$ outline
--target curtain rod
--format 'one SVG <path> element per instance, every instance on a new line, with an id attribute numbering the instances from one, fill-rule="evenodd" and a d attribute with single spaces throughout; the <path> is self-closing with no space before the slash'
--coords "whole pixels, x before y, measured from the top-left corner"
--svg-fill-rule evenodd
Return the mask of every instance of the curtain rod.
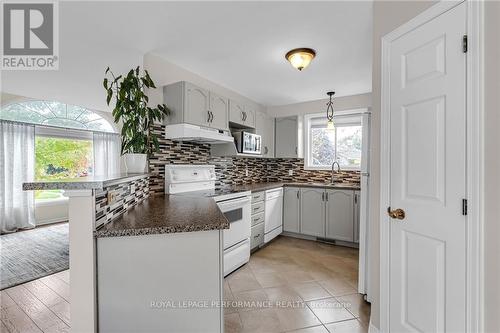
<path id="1" fill-rule="evenodd" d="M 16 124 L 26 125 L 35 127 L 48 128 L 52 128 L 61 130 L 66 131 L 78 131 L 95 133 L 106 134 L 116 135 L 120 135 L 119 133 L 91 130 L 80 129 L 74 128 L 69 128 L 61 127 L 50 125 L 35 124 L 26 122 L 12 120 L 0 119 L 0 122 L 4 122 Z"/>

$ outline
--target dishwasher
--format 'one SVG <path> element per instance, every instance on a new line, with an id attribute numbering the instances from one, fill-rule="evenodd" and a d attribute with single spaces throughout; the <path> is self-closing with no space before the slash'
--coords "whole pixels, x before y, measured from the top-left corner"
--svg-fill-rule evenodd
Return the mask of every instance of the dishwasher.
<path id="1" fill-rule="evenodd" d="M 282 227 L 283 205 L 283 191 L 282 187 L 277 189 L 267 190 L 265 194 L 265 228 L 264 243 L 268 242 L 277 236 L 282 233 Z"/>

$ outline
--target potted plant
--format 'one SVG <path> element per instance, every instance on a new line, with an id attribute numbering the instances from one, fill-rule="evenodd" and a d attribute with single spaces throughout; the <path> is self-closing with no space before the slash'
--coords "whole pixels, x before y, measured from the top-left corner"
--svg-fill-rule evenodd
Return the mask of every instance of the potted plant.
<path id="1" fill-rule="evenodd" d="M 114 123 L 122 123 L 121 134 L 122 143 L 121 148 L 121 153 L 124 157 L 127 172 L 132 173 L 141 173 L 146 170 L 147 162 L 147 157 L 159 149 L 158 137 L 151 131 L 151 127 L 155 122 L 163 120 L 170 112 L 165 104 L 158 104 L 155 108 L 148 105 L 149 99 L 144 90 L 156 87 L 147 70 L 141 71 L 139 66 L 131 70 L 125 75 L 115 76 L 109 67 L 106 69 L 103 84 L 107 94 L 106 102 L 109 106 L 114 96 L 115 101 L 115 105 L 112 112 L 114 119 Z"/>

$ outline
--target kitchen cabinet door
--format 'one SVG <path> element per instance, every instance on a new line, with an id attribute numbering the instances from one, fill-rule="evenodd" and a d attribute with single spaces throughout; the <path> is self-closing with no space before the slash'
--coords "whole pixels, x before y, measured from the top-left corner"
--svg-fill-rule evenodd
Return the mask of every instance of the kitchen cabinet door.
<path id="1" fill-rule="evenodd" d="M 256 115 L 256 123 L 255 130 L 256 134 L 261 135 L 262 139 L 262 156 L 267 157 L 274 157 L 274 118 L 270 117 L 265 113 L 257 110 Z"/>
<path id="2" fill-rule="evenodd" d="M 300 195 L 300 233 L 306 235 L 320 237 L 325 237 L 325 202 L 324 200 L 325 190 L 313 188 L 302 188 Z"/>
<path id="3" fill-rule="evenodd" d="M 251 128 L 255 128 L 256 124 L 256 111 L 253 107 L 246 105 L 248 106 L 245 106 L 243 123 L 246 127 Z"/>
<path id="4" fill-rule="evenodd" d="M 284 199 L 283 222 L 283 230 L 288 232 L 299 233 L 300 231 L 300 188 L 288 187 L 284 187 Z"/>
<path id="5" fill-rule="evenodd" d="M 190 83 L 186 82 L 185 85 L 185 99 L 184 114 L 185 122 L 192 124 L 204 126 L 209 126 L 209 95 L 209 91 L 202 88 L 196 86 Z"/>
<path id="6" fill-rule="evenodd" d="M 229 129 L 229 100 L 223 97 L 212 92 L 210 92 L 210 110 L 212 113 L 212 118 L 210 122 L 210 126 L 214 128 L 225 130 Z"/>
<path id="7" fill-rule="evenodd" d="M 293 117 L 277 118 L 275 120 L 275 157 L 280 158 L 298 158 L 298 120 L 296 116 Z"/>
<path id="8" fill-rule="evenodd" d="M 244 120 L 243 122 L 245 108 L 243 104 L 241 104 L 236 101 L 231 99 L 229 102 L 229 121 L 235 124 L 242 125 L 244 125 Z"/>
<path id="9" fill-rule="evenodd" d="M 360 191 L 355 191 L 354 194 L 354 242 L 359 243 L 360 225 Z"/>
<path id="10" fill-rule="evenodd" d="M 354 191 L 350 190 L 326 190 L 326 238 L 351 242 L 354 240 Z"/>

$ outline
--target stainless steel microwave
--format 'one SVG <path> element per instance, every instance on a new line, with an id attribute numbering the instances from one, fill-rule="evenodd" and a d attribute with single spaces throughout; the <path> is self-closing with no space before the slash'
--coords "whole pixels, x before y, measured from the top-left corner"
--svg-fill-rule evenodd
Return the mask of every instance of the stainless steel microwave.
<path id="1" fill-rule="evenodd" d="M 254 134 L 249 132 L 241 131 L 235 131 L 231 133 L 235 139 L 236 148 L 239 153 L 250 154 L 261 155 L 262 140 L 260 135 Z"/>

